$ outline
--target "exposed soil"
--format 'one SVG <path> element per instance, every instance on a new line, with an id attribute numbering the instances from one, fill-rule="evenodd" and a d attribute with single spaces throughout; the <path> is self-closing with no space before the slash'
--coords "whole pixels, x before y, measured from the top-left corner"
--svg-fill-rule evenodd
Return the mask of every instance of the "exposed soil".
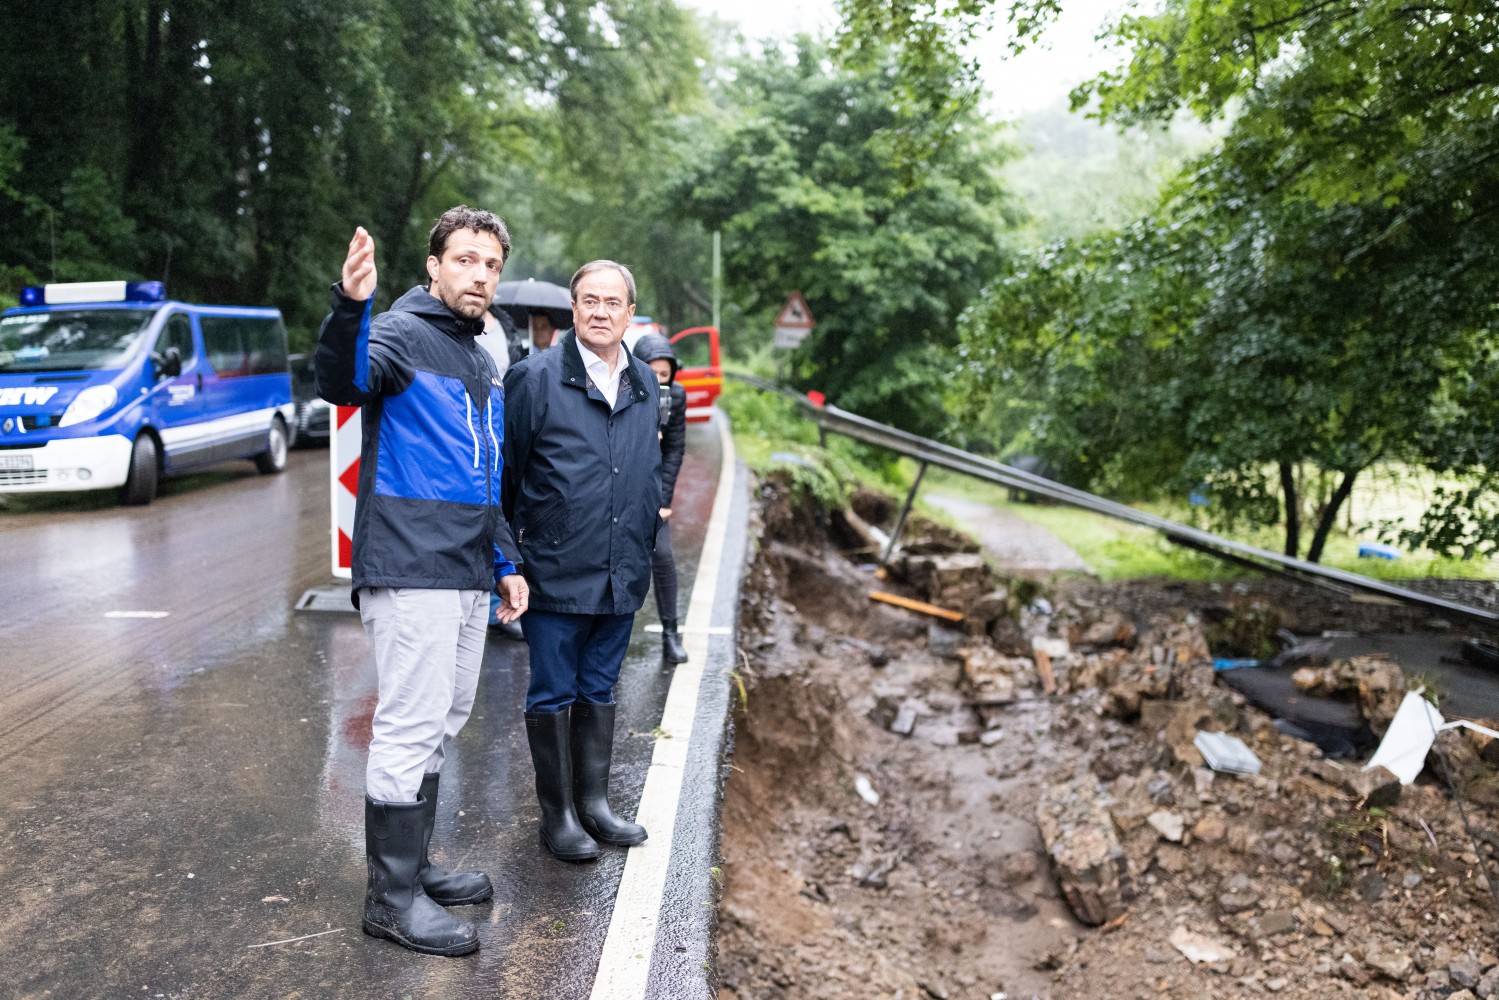
<path id="1" fill-rule="evenodd" d="M 1499 852 L 1499 776 L 1484 759 L 1499 755 L 1484 739 L 1444 732 L 1423 776 L 1382 807 L 1312 744 L 1286 735 L 1243 697 L 1215 682 L 1211 660 L 1285 629 L 1311 636 L 1328 629 L 1397 632 L 1437 627 L 1431 611 L 1358 603 L 1308 586 L 1271 579 L 1217 587 L 1072 581 L 1045 586 L 988 578 L 977 590 L 937 592 L 909 565 L 905 578 L 876 579 L 844 522 L 768 483 L 761 489 L 759 551 L 745 581 L 741 620 L 743 703 L 735 714 L 735 755 L 724 804 L 721 998 L 924 998 L 1241 997 L 1499 997 L 1498 907 L 1485 878 Z M 1037 821 L 1041 802 L 1100 807 L 1112 852 L 1080 881 L 1062 869 L 1087 849 Z M 1197 728 L 1234 733 L 1264 762 L 1254 777 L 1212 772 L 1190 744 Z M 881 589 L 969 610 L 966 631 L 868 598 Z M 1036 636 L 1052 640 L 1057 690 L 1047 695 L 1032 655 Z M 909 531 L 932 551 L 973 548 L 929 525 Z M 1441 584 L 1452 597 L 1475 603 L 1494 600 L 1493 585 Z M 985 695 L 976 674 L 991 661 L 1003 665 L 1003 696 Z M 878 524 L 883 512 L 855 505 L 865 520 Z"/>

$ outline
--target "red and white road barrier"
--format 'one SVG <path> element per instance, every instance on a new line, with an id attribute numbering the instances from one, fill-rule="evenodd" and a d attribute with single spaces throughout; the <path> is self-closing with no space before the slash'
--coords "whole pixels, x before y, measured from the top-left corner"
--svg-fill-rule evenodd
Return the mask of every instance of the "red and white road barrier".
<path id="1" fill-rule="evenodd" d="M 337 406 L 334 413 L 335 427 L 330 442 L 330 485 L 332 528 L 332 572 L 335 577 L 352 578 L 352 544 L 362 441 L 362 423 L 359 407 Z"/>

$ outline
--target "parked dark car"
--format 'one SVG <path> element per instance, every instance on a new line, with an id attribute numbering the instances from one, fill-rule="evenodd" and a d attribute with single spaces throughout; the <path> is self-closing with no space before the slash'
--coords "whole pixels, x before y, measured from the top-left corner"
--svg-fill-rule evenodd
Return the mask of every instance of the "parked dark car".
<path id="1" fill-rule="evenodd" d="M 327 445 L 331 432 L 331 405 L 317 396 L 312 357 L 298 354 L 290 356 L 293 401 L 295 406 L 294 424 L 295 436 L 294 443 L 298 446 Z"/>

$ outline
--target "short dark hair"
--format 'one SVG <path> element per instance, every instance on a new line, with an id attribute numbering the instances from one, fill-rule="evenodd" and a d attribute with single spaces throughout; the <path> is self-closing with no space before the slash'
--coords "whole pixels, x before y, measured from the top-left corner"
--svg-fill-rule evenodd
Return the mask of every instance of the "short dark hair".
<path id="1" fill-rule="evenodd" d="M 633 275 L 628 267 L 615 261 L 601 259 L 592 261 L 581 266 L 572 277 L 569 286 L 569 291 L 572 298 L 576 300 L 576 288 L 581 279 L 588 274 L 599 270 L 612 269 L 621 274 L 627 287 L 628 303 L 633 306 L 636 302 L 636 288 Z"/>
<path id="2" fill-rule="evenodd" d="M 460 229 L 492 234 L 500 244 L 502 251 L 502 262 L 507 260 L 512 247 L 507 227 L 501 218 L 490 212 L 459 205 L 448 210 L 439 218 L 429 234 L 429 255 L 441 259 L 451 235 Z"/>

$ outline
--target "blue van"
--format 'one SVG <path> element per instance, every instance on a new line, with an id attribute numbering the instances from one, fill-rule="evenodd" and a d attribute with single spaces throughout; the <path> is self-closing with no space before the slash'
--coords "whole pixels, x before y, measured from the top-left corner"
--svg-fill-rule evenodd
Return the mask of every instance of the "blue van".
<path id="1" fill-rule="evenodd" d="M 0 493 L 118 489 L 123 504 L 147 504 L 155 497 L 161 477 L 232 459 L 251 458 L 261 473 L 272 474 L 285 470 L 294 411 L 285 326 L 277 309 L 193 305 L 167 300 L 162 283 L 115 281 L 48 285 L 23 289 L 20 306 L 0 313 Z"/>

